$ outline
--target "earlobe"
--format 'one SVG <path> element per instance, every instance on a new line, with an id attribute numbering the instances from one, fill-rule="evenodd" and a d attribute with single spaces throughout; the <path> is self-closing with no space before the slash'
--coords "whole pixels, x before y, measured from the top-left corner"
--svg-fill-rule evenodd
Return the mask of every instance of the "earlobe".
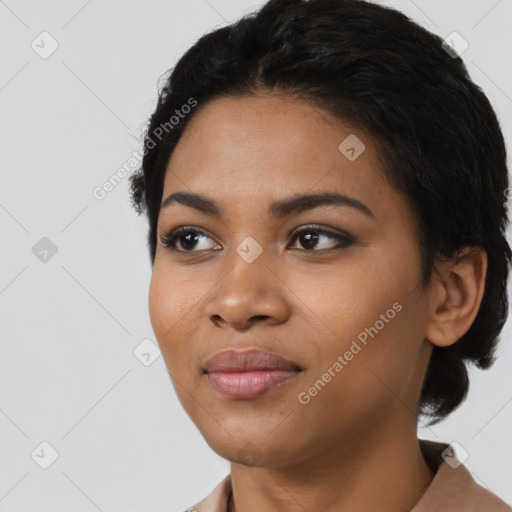
<path id="1" fill-rule="evenodd" d="M 427 327 L 426 338 L 435 345 L 442 346 L 448 346 L 453 344 L 458 340 L 468 331 L 477 315 L 484 293 L 487 270 L 487 255 L 484 249 L 479 247 L 465 247 L 455 259 L 441 264 L 442 267 L 433 282 L 430 291 L 431 295 L 429 317 Z"/>

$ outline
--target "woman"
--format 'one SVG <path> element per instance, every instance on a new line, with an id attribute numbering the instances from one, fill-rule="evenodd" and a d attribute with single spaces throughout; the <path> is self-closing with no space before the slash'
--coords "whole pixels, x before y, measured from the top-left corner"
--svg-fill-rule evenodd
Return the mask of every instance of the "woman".
<path id="1" fill-rule="evenodd" d="M 148 216 L 152 275 L 149 297 L 151 323 L 180 402 L 214 451 L 231 462 L 231 472 L 209 496 L 190 509 L 205 512 L 304 511 L 512 511 L 505 501 L 478 485 L 463 464 L 464 447 L 417 439 L 417 423 L 422 417 L 434 425 L 463 403 L 468 391 L 467 363 L 488 369 L 507 313 L 506 282 L 512 253 L 505 237 L 508 178 L 504 140 L 494 112 L 482 91 L 470 80 L 463 62 L 442 41 L 397 11 L 360 0 L 271 0 L 257 13 L 202 37 L 181 59 L 166 80 L 146 133 L 142 167 L 131 179 L 133 205 Z"/>

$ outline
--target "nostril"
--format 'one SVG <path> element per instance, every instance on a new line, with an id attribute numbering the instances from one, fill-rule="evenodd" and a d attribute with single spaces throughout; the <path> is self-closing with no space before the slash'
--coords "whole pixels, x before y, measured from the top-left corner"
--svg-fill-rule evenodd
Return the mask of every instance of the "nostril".
<path id="1" fill-rule="evenodd" d="M 217 327 L 219 326 L 219 323 L 221 319 L 220 315 L 216 314 L 212 316 L 211 319 L 214 325 Z"/>

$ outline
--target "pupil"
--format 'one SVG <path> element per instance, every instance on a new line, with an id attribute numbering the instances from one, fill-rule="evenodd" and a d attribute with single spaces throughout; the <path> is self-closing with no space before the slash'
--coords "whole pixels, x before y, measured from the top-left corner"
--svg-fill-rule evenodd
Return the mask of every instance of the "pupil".
<path id="1" fill-rule="evenodd" d="M 198 236 L 196 234 L 195 236 L 191 234 L 188 234 L 183 237 L 186 241 L 184 245 L 186 248 L 187 243 L 192 243 L 192 244 L 197 241 Z M 191 236 L 194 240 L 190 241 Z M 188 248 L 190 248 L 189 246 Z"/>
<path id="2" fill-rule="evenodd" d="M 314 243 L 317 241 L 318 237 L 317 235 L 305 234 L 303 236 L 303 241 L 304 239 L 306 240 L 306 244 L 309 248 L 309 246 L 314 246 Z"/>

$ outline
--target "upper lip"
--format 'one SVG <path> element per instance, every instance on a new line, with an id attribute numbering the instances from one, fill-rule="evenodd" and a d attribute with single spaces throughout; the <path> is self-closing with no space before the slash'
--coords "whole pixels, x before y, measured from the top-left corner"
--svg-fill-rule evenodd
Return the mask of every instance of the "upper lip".
<path id="1" fill-rule="evenodd" d="M 301 369 L 297 364 L 274 354 L 263 350 L 253 349 L 238 350 L 234 349 L 229 349 L 218 352 L 207 361 L 204 366 L 205 373 L 224 372 L 237 372 L 267 370 L 277 370 L 296 371 Z"/>

